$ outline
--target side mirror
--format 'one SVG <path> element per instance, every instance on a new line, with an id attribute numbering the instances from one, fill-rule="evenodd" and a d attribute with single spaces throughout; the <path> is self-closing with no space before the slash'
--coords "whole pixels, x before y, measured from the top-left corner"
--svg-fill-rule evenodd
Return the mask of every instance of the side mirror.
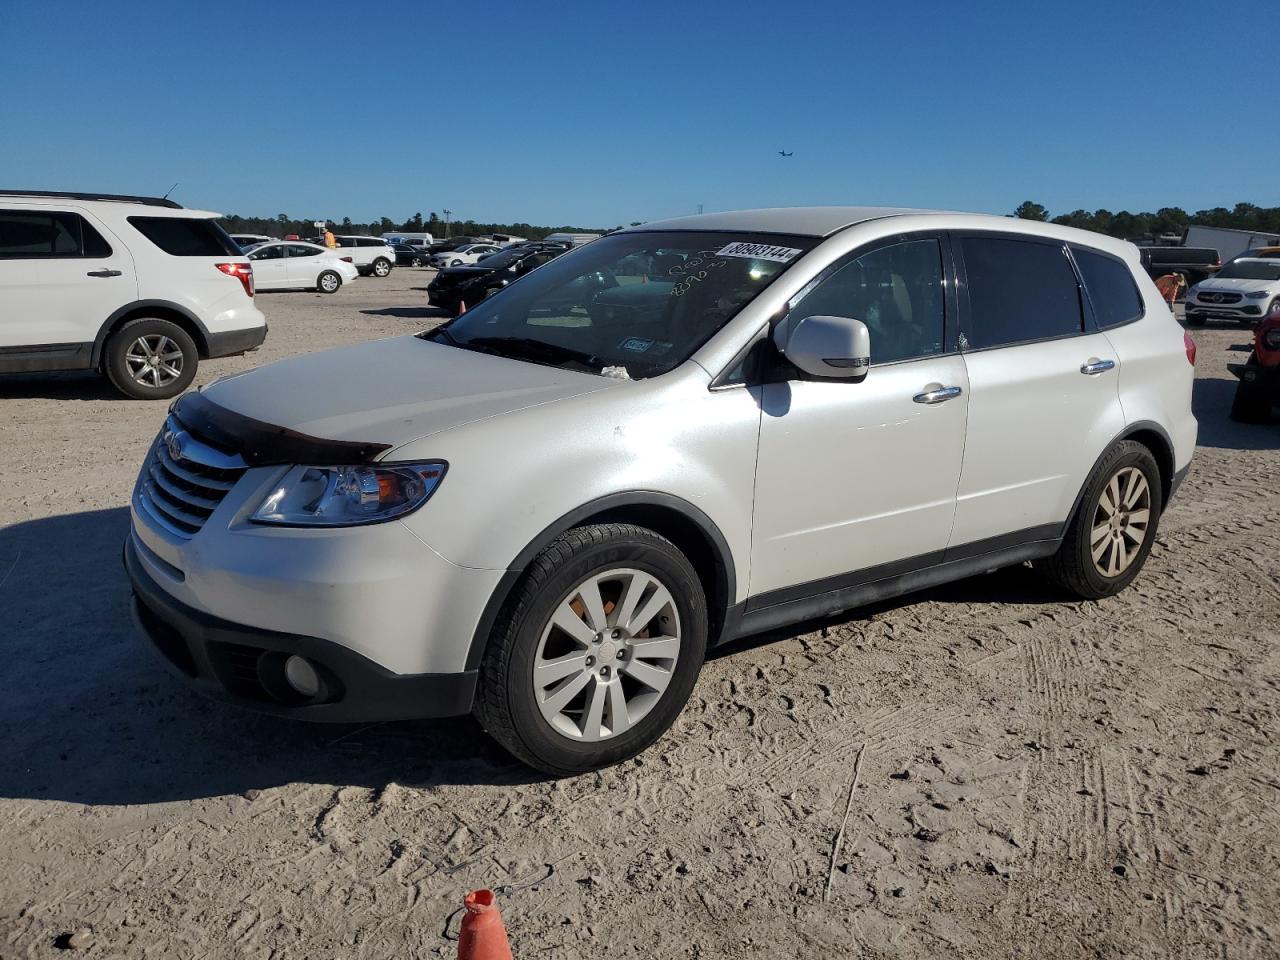
<path id="1" fill-rule="evenodd" d="M 784 334 L 776 340 L 779 350 L 791 363 L 804 372 L 817 377 L 849 379 L 858 382 L 864 379 L 869 369 L 870 355 L 870 339 L 868 329 L 864 323 L 856 319 L 832 316 L 811 316 L 800 320 L 793 325 L 783 324 L 778 332 Z"/>

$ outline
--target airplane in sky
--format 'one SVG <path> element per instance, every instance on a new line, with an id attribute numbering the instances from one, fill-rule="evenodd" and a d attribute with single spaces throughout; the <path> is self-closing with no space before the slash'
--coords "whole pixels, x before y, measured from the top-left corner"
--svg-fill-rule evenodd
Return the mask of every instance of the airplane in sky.
<path id="1" fill-rule="evenodd" d="M 794 151 L 790 152 L 779 150 L 778 152 L 781 157 L 790 157 L 794 155 Z"/>

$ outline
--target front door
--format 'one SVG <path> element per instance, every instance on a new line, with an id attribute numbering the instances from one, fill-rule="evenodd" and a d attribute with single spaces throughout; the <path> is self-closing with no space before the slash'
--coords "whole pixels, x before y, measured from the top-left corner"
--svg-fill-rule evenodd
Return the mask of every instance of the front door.
<path id="1" fill-rule="evenodd" d="M 288 286 L 286 269 L 285 244 L 268 244 L 251 252 L 248 257 L 253 266 L 255 290 L 271 290 L 282 289 Z"/>
<path id="2" fill-rule="evenodd" d="M 948 292 L 940 237 L 913 235 L 854 252 L 810 285 L 789 307 L 790 319 L 827 314 L 861 319 L 870 328 L 871 366 L 863 382 L 807 380 L 792 369 L 788 380 L 764 385 L 752 543 L 751 594 L 765 600 L 818 593 L 939 561 L 950 537 L 965 439 L 968 386 L 963 358 L 947 349 Z"/>

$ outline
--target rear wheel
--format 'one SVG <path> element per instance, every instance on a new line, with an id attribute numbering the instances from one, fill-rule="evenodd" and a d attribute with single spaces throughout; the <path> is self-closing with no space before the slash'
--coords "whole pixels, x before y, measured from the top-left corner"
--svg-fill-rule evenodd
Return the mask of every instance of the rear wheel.
<path id="1" fill-rule="evenodd" d="M 318 275 L 317 282 L 317 290 L 322 293 L 331 294 L 336 293 L 342 284 L 342 280 L 339 274 L 334 271 L 327 270 Z"/>
<path id="2" fill-rule="evenodd" d="M 125 395 L 137 399 L 167 399 L 178 395 L 193 381 L 198 363 L 198 350 L 190 335 L 180 327 L 170 321 L 157 318 L 139 318 L 126 323 L 110 337 L 105 348 L 103 368 L 112 384 Z"/>
<path id="3" fill-rule="evenodd" d="M 419 267 L 423 266 L 423 260 L 419 257 L 412 257 L 410 261 L 410 266 L 415 267 Z"/>
<path id="4" fill-rule="evenodd" d="M 1090 475 L 1078 508 L 1057 553 L 1035 565 L 1050 582 L 1084 599 L 1100 599 L 1118 593 L 1134 579 L 1143 566 L 1153 544 L 1163 506 L 1159 467 L 1149 449 L 1138 442 L 1125 440 L 1112 447 Z"/>
<path id="5" fill-rule="evenodd" d="M 689 698 L 704 658 L 707 639 L 706 601 L 696 574 L 686 557 L 669 541 L 648 529 L 625 524 L 601 524 L 570 530 L 547 547 L 533 563 L 499 619 L 482 664 L 475 714 L 490 735 L 523 762 L 559 777 L 600 768 L 628 759 L 652 744 L 670 727 Z"/>
<path id="6" fill-rule="evenodd" d="M 373 262 L 373 274 L 380 278 L 384 278 L 390 274 L 392 268 L 390 263 L 387 259 L 379 257 Z"/>

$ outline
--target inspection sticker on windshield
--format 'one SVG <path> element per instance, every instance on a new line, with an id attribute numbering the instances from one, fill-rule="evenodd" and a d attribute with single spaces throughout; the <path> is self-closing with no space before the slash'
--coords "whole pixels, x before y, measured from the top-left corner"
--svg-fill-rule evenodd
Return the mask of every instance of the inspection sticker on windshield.
<path id="1" fill-rule="evenodd" d="M 786 263 L 804 251 L 799 249 L 765 244 L 742 242 L 736 242 L 728 245 L 718 251 L 717 255 L 765 260 Z"/>

